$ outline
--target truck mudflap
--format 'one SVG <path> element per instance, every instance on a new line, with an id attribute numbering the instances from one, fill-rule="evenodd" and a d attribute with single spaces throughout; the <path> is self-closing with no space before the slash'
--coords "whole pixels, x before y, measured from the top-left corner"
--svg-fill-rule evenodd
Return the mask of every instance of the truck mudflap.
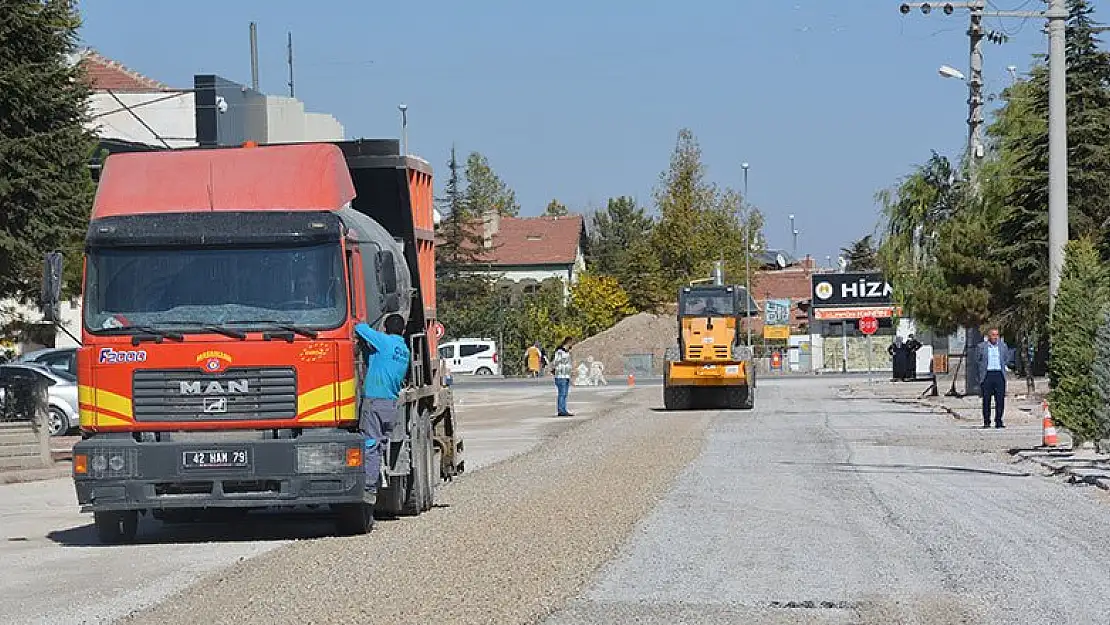
<path id="1" fill-rule="evenodd" d="M 191 508 L 248 508 L 291 507 L 300 505 L 357 503 L 362 501 L 365 479 L 363 463 L 363 435 L 331 429 L 291 438 L 238 440 L 138 442 L 130 436 L 95 435 L 78 443 L 73 448 L 74 483 L 81 512 Z"/>

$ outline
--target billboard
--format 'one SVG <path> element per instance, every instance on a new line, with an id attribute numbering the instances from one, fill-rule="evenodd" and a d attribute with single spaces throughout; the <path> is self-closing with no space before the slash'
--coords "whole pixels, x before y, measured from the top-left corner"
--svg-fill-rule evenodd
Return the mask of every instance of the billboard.
<path id="1" fill-rule="evenodd" d="M 889 307 L 893 302 L 893 289 L 881 272 L 867 272 L 863 273 L 836 273 L 814 274 L 811 279 L 812 308 L 816 309 L 824 308 L 873 307 Z"/>
<path id="2" fill-rule="evenodd" d="M 764 301 L 765 311 L 765 315 L 764 324 L 768 326 L 786 326 L 790 324 L 791 318 L 791 299 L 768 299 Z"/>

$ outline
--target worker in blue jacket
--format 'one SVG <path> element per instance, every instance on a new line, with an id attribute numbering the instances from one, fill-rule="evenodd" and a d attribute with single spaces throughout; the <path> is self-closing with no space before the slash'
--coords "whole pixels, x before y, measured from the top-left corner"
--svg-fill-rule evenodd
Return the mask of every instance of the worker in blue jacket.
<path id="1" fill-rule="evenodd" d="M 364 449 L 364 464 L 366 475 L 366 502 L 372 504 L 376 502 L 377 487 L 381 479 L 380 465 L 382 452 L 398 416 L 397 400 L 410 365 L 410 352 L 404 337 L 405 321 L 400 315 L 392 314 L 384 319 L 384 332 L 377 331 L 364 321 L 356 325 L 355 330 L 359 338 L 367 345 L 366 368 L 359 418 L 359 429 L 366 437 Z"/>

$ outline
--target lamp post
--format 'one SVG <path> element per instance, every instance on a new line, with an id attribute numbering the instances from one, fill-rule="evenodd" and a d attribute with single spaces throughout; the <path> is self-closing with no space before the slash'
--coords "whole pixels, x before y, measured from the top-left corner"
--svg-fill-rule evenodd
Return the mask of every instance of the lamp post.
<path id="1" fill-rule="evenodd" d="M 407 126 L 407 105 L 401 102 L 398 107 L 401 114 L 402 122 L 402 144 L 401 146 L 402 156 L 408 156 Z"/>
<path id="2" fill-rule="evenodd" d="M 745 270 L 745 297 L 747 336 L 747 343 L 750 351 L 752 347 L 751 308 L 751 283 L 750 260 L 751 251 L 750 221 L 747 217 L 747 211 L 742 211 L 742 225 L 744 240 Z M 750 166 L 748 162 L 743 162 L 741 166 L 743 173 L 744 194 L 742 200 L 744 206 L 750 205 L 748 201 L 748 171 Z"/>

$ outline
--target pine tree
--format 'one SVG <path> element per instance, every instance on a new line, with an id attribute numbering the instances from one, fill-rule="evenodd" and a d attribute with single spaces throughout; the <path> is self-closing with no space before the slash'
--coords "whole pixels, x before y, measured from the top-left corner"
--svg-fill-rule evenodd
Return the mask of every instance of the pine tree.
<path id="1" fill-rule="evenodd" d="M 867 235 L 855 241 L 847 247 L 840 249 L 848 263 L 848 269 L 851 271 L 870 271 L 878 268 L 877 251 L 873 244 L 871 235 Z"/>
<path id="2" fill-rule="evenodd" d="M 1095 356 L 1092 366 L 1092 375 L 1097 391 L 1098 403 L 1095 410 L 1095 419 L 1097 426 L 1097 442 L 1100 452 L 1106 453 L 1106 439 L 1110 438 L 1110 308 L 1106 308 L 1102 312 L 1095 343 Z"/>
<path id="3" fill-rule="evenodd" d="M 443 216 L 437 232 L 438 238 L 436 254 L 438 288 L 446 300 L 456 300 L 462 297 L 471 296 L 481 287 L 474 278 L 466 275 L 466 269 L 476 264 L 483 253 L 483 239 L 480 219 L 467 205 L 465 191 L 462 187 L 461 170 L 453 145 L 448 163 L 449 176 L 444 187 L 444 195 L 438 201 Z"/>
<path id="4" fill-rule="evenodd" d="M 616 275 L 628 265 L 627 257 L 633 243 L 650 237 L 653 225 L 652 219 L 646 215 L 643 209 L 636 205 L 634 198 L 624 196 L 609 199 L 605 210 L 594 214 L 590 231 L 588 261 L 593 271 L 609 275 Z"/>
<path id="5" fill-rule="evenodd" d="M 565 205 L 556 199 L 552 199 L 545 208 L 544 216 L 553 217 L 561 217 L 569 215 L 570 212 L 566 205 Z"/>
<path id="6" fill-rule="evenodd" d="M 79 274 L 81 245 L 87 224 L 94 189 L 87 162 L 95 146 L 93 135 L 84 127 L 89 90 L 79 66 L 71 62 L 77 50 L 78 13 L 72 0 L 4 0 L 0 25 L 0 164 L 0 278 L 0 296 L 31 296 L 38 290 L 44 252 L 59 249 L 65 252 L 69 277 Z M 67 292 L 76 290 L 71 279 Z"/>
<path id="7" fill-rule="evenodd" d="M 517 216 L 521 208 L 515 197 L 515 193 L 492 169 L 487 158 L 478 152 L 473 152 L 468 156 L 465 166 L 465 174 L 467 186 L 466 193 L 466 202 L 469 209 L 476 215 L 483 215 L 488 212 L 495 211 L 503 216 Z"/>
<path id="8" fill-rule="evenodd" d="M 1050 391 L 1049 400 L 1052 406 L 1054 418 L 1071 432 L 1076 444 L 1099 439 L 1100 429 L 1095 416 L 1101 402 L 1092 372 L 1092 364 L 1095 359 L 1095 340 L 1102 321 L 1100 313 L 1110 302 L 1110 283 L 1096 247 L 1090 238 L 1083 238 L 1068 243 L 1057 299 L 1049 327 L 1052 355 L 1049 365 Z"/>
<path id="9" fill-rule="evenodd" d="M 1048 186 L 1048 73 L 1042 61 L 1033 68 L 1030 80 L 1008 88 L 1004 94 L 1005 104 L 989 132 L 997 138 L 997 148 L 1007 167 L 1002 169 L 1006 212 L 999 229 L 999 236 L 1006 243 L 1005 259 L 1015 281 L 1000 291 L 1003 318 L 1020 320 L 1026 327 L 1043 327 L 1048 317 L 1047 224 Z M 1100 245 L 1103 258 L 1110 258 L 1110 139 L 1110 55 L 1099 48 L 1092 8 L 1087 0 L 1069 0 L 1070 15 L 1066 31 L 1069 221 L 1072 238 L 1094 236 Z"/>

